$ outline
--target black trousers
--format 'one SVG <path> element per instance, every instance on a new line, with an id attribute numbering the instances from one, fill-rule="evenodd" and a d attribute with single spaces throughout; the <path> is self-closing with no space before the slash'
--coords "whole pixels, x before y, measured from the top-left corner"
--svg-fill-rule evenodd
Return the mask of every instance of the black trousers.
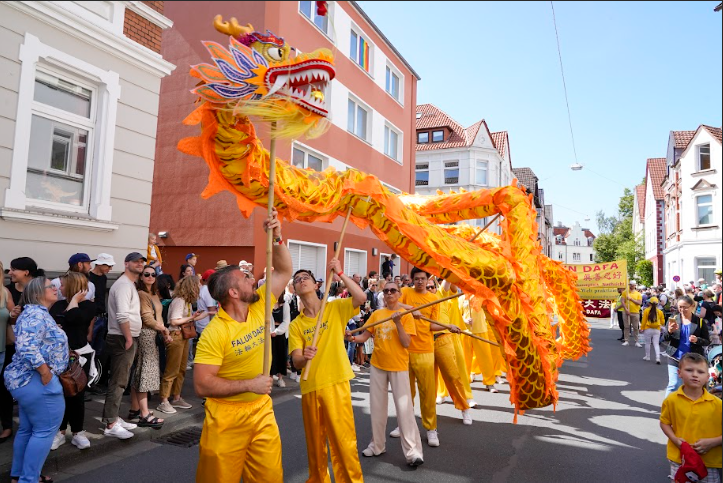
<path id="1" fill-rule="evenodd" d="M 272 361 L 270 375 L 280 374 L 283 376 L 287 375 L 288 346 L 288 342 L 285 335 L 278 335 L 272 338 Z"/>
<path id="2" fill-rule="evenodd" d="M 624 320 L 624 312 L 622 311 L 617 311 L 617 314 L 619 326 L 621 330 L 622 335 L 620 336 L 625 339 Z"/>
<path id="3" fill-rule="evenodd" d="M 14 343 L 6 346 L 5 351 L 5 359 L 3 368 L 0 374 L 0 421 L 3 429 L 13 429 L 13 399 L 10 393 L 6 388 L 4 382 L 4 378 L 5 370 L 12 361 L 12 358 L 16 351 Z"/>
<path id="4" fill-rule="evenodd" d="M 86 389 L 85 389 L 72 397 L 65 397 L 65 401 L 66 407 L 63 419 L 59 429 L 64 432 L 67 428 L 68 424 L 70 424 L 72 434 L 84 431 L 85 397 Z M 90 357 L 82 368 L 89 378 L 89 373 Z"/>

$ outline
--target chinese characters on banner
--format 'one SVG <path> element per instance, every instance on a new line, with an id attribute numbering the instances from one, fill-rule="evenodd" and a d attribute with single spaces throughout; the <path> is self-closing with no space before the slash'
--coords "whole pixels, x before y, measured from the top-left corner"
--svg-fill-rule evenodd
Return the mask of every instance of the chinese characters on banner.
<path id="1" fill-rule="evenodd" d="M 578 293 L 581 299 L 586 300 L 615 300 L 619 297 L 617 288 L 626 288 L 627 284 L 627 260 L 620 260 L 611 262 L 595 264 L 577 264 L 563 265 L 569 270 L 577 274 L 578 279 L 577 284 Z"/>
<path id="2" fill-rule="evenodd" d="M 613 306 L 613 302 L 610 300 L 582 300 L 582 303 L 585 314 L 586 317 L 605 318 L 610 318 L 611 314 L 611 309 Z"/>

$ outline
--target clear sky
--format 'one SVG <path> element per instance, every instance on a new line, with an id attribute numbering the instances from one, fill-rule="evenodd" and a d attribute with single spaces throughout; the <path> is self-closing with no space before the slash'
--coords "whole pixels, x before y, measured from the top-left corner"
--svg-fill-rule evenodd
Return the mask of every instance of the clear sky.
<path id="1" fill-rule="evenodd" d="M 609 215 L 616 214 L 618 202 L 625 186 L 632 188 L 644 178 L 646 158 L 665 157 L 670 130 L 695 130 L 701 123 L 721 127 L 722 107 L 722 13 L 712 11 L 719 2 L 554 2 L 578 161 L 587 168 L 573 173 L 568 167 L 575 162 L 568 120 L 550 2 L 419 2 L 363 1 L 358 3 L 420 76 L 417 102 L 434 104 L 466 128 L 484 117 L 491 131 L 509 131 L 513 167 L 530 167 L 537 174 L 548 204 L 554 204 L 554 219 L 569 225 L 578 221 L 596 231 L 595 213 L 602 209 Z"/>

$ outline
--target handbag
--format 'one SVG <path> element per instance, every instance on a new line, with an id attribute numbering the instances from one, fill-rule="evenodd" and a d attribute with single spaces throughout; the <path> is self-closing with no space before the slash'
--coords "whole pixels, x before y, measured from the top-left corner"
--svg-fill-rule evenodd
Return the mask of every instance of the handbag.
<path id="1" fill-rule="evenodd" d="M 73 397 L 84 390 L 87 385 L 87 376 L 80 362 L 80 357 L 77 352 L 71 350 L 69 354 L 69 362 L 68 369 L 58 376 L 63 387 L 64 397 Z"/>
<path id="2" fill-rule="evenodd" d="M 191 321 L 180 326 L 181 333 L 184 340 L 187 339 L 193 339 L 197 337 L 197 332 L 195 326 L 195 322 Z"/>

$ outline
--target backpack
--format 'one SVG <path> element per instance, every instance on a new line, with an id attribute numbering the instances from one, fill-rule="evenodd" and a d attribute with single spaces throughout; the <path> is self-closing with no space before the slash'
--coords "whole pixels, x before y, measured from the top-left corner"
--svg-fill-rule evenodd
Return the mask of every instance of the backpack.
<path id="1" fill-rule="evenodd" d="M 163 322 L 165 327 L 169 327 L 170 324 L 168 318 L 169 312 L 169 308 L 172 301 L 172 299 L 162 299 L 161 302 L 163 308 L 162 311 L 162 316 Z"/>
<path id="2" fill-rule="evenodd" d="M 660 294 L 660 302 L 663 306 L 664 313 L 665 312 L 670 312 L 671 306 L 671 302 L 669 298 L 666 294 Z"/>

